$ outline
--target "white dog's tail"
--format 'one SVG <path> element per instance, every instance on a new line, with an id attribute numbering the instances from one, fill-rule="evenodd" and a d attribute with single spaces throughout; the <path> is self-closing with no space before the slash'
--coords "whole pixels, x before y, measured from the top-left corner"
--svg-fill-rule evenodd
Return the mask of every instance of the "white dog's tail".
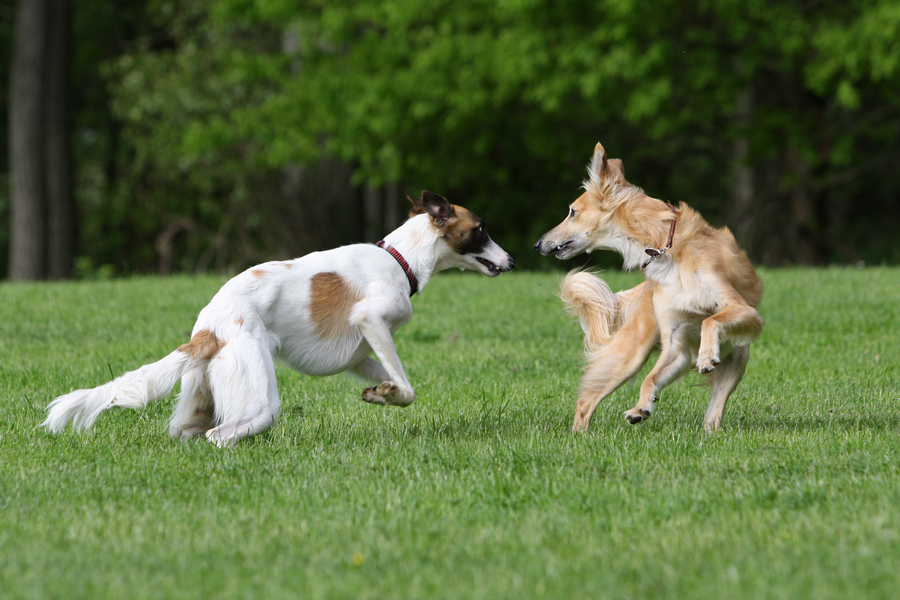
<path id="1" fill-rule="evenodd" d="M 589 272 L 574 270 L 569 272 L 561 283 L 559 297 L 565 303 L 567 311 L 578 319 L 585 335 L 585 348 L 588 353 L 593 353 L 598 351 L 611 340 L 616 328 L 619 305 L 617 298 L 606 282 Z"/>
<path id="2" fill-rule="evenodd" d="M 190 341 L 160 360 L 126 373 L 106 384 L 95 388 L 78 390 L 56 398 L 47 406 L 48 416 L 41 425 L 53 433 L 59 433 L 70 420 L 76 430 L 88 430 L 102 411 L 115 406 L 138 409 L 143 408 L 150 402 L 168 395 L 182 376 L 191 369 L 208 361 L 224 344 L 210 330 L 203 330 L 194 335 Z"/>

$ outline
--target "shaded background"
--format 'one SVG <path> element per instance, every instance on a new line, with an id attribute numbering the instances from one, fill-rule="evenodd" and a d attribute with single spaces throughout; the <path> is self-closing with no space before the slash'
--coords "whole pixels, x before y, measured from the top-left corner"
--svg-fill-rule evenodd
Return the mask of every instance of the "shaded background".
<path id="1" fill-rule="evenodd" d="M 345 243 L 377 240 L 405 217 L 405 194 L 430 188 L 484 216 L 493 237 L 525 267 L 549 268 L 557 263 L 530 250 L 535 238 L 566 216 L 566 205 L 577 196 L 595 141 L 625 162 L 627 176 L 654 197 L 693 204 L 715 225 L 728 225 L 759 264 L 900 263 L 896 232 L 900 219 L 900 1 L 852 0 L 844 2 L 735 0 L 583 0 L 204 0 L 0 0 L 0 99 L 9 118 L 0 131 L 6 143 L 0 150 L 0 271 L 15 280 L 239 269 L 263 260 L 288 257 Z M 592 259 L 620 264 L 609 252 Z"/>

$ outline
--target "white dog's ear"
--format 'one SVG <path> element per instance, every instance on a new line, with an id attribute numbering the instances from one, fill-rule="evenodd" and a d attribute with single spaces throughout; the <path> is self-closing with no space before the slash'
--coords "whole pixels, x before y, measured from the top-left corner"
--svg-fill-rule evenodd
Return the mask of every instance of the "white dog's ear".
<path id="1" fill-rule="evenodd" d="M 410 209 L 409 216 L 412 217 L 425 212 L 422 202 L 421 198 L 410 196 L 412 195 L 407 195 L 407 199 L 412 203 L 412 207 Z"/>
<path id="2" fill-rule="evenodd" d="M 435 226 L 441 230 L 445 229 L 451 220 L 455 218 L 455 211 L 453 207 L 446 198 L 429 191 L 423 190 L 421 196 L 422 209 L 430 215 Z"/>

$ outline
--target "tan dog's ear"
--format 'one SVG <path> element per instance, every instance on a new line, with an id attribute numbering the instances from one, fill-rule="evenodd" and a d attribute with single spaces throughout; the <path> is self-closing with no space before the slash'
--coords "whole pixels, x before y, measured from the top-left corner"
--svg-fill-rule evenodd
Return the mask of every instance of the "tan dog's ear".
<path id="1" fill-rule="evenodd" d="M 610 181 L 622 184 L 626 183 L 624 175 L 624 167 L 623 162 L 619 159 L 607 159 L 606 153 L 602 145 L 597 142 L 594 152 L 591 163 L 589 167 L 589 172 L 591 180 L 595 185 L 599 185 L 601 182 Z"/>
<path id="2" fill-rule="evenodd" d="M 591 163 L 589 167 L 589 173 L 592 181 L 596 180 L 598 182 L 603 179 L 603 175 L 607 167 L 607 159 L 603 146 L 598 142 L 595 147 Z"/>
<path id="3" fill-rule="evenodd" d="M 622 159 L 609 159 L 607 162 L 607 178 L 611 178 L 618 183 L 623 185 L 627 183 L 624 174 L 624 165 Z"/>
<path id="4" fill-rule="evenodd" d="M 455 210 L 446 198 L 426 190 L 423 190 L 421 196 L 422 210 L 430 215 L 434 224 L 437 228 L 442 230 L 446 228 L 450 221 L 456 217 Z"/>

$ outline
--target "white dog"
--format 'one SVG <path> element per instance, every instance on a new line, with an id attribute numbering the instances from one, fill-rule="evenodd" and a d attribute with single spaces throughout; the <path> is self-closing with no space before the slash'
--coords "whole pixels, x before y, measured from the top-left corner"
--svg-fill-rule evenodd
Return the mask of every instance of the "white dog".
<path id="1" fill-rule="evenodd" d="M 377 245 L 357 244 L 312 254 L 290 261 L 265 263 L 247 270 L 226 283 L 199 315 L 190 340 L 161 360 L 125 374 L 98 388 L 74 391 L 52 401 L 44 427 L 56 434 L 71 420 L 76 429 L 89 429 L 102 411 L 113 406 L 139 408 L 170 393 L 178 379 L 182 379 L 181 391 L 170 422 L 169 435 L 183 440 L 202 435 L 220 447 L 272 427 L 280 411 L 274 356 L 305 375 L 328 375 L 347 371 L 381 384 L 364 390 L 361 399 L 374 404 L 408 406 L 416 398 L 397 354 L 391 335 L 413 315 L 410 297 L 423 287 L 435 272 L 451 268 L 477 270 L 492 278 L 515 267 L 512 258 L 486 234 L 483 221 L 471 212 L 425 190 L 420 198 L 414 198 L 409 219 Z M 369 356 L 373 350 L 380 363 Z"/>

